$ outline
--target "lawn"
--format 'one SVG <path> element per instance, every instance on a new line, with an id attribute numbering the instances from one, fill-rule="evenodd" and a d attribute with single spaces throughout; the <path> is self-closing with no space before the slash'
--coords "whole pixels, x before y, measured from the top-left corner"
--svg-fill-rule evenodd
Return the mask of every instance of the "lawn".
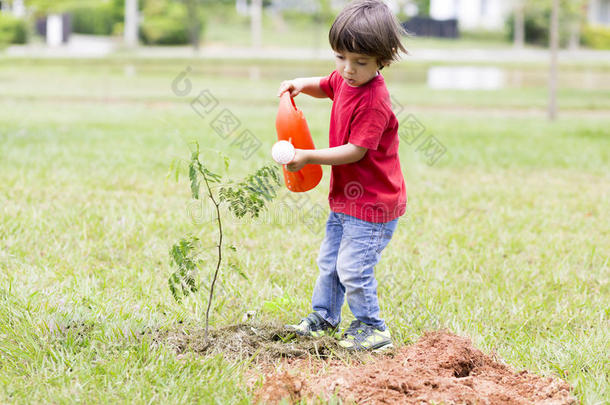
<path id="1" fill-rule="evenodd" d="M 154 403 L 249 403 L 252 394 L 245 387 L 246 364 L 218 357 L 177 356 L 170 346 L 150 339 L 147 331 L 203 327 L 206 299 L 205 291 L 177 304 L 166 286 L 171 267 L 167 250 L 182 236 L 191 232 L 214 244 L 211 210 L 192 201 L 187 180 L 167 178 L 171 160 L 189 157 L 188 141 L 196 140 L 206 149 L 203 158 L 213 168 L 224 173 L 222 153 L 232 160 L 227 176 L 239 178 L 270 161 L 270 149 L 275 140 L 276 90 L 281 80 L 302 75 L 323 75 L 333 68 L 328 62 L 294 63 L 219 61 L 164 61 L 117 59 L 90 61 L 0 60 L 0 399 L 0 403 Z M 609 403 L 610 301 L 608 260 L 610 253 L 610 90 L 603 85 L 584 90 L 578 80 L 564 82 L 560 94 L 563 110 L 557 123 L 544 120 L 546 90 L 542 81 L 525 81 L 522 86 L 495 91 L 429 91 L 418 78 L 425 66 L 402 64 L 387 70 L 388 83 L 396 100 L 402 105 L 401 120 L 416 119 L 426 128 L 420 138 L 404 137 L 400 151 L 409 197 L 408 209 L 377 268 L 382 310 L 397 343 L 407 345 L 427 330 L 443 328 L 471 337 L 478 348 L 495 352 L 512 367 L 567 379 L 583 404 Z M 212 327 L 240 322 L 245 311 L 256 310 L 260 322 L 292 322 L 307 313 L 317 270 L 315 260 L 323 234 L 329 173 L 327 167 L 321 185 L 298 199 L 283 189 L 262 219 L 240 221 L 227 214 L 225 237 L 237 247 L 236 262 L 248 278 L 225 269 L 214 305 Z M 260 142 L 261 148 L 246 150 L 214 132 L 210 123 L 223 108 L 230 111 Z M 305 112 L 317 146 L 326 147 L 330 102 L 299 97 L 296 101 Z M 190 102 L 205 89 L 218 103 L 214 113 L 197 115 Z M 174 79 L 190 65 L 191 91 L 183 97 L 172 91 Z M 441 143 L 446 153 L 430 157 L 421 145 L 425 138 Z M 541 67 L 530 67 L 527 74 L 540 75 Z M 598 67 L 594 71 L 605 76 L 609 72 Z M 205 281 L 211 268 L 201 269 Z"/>

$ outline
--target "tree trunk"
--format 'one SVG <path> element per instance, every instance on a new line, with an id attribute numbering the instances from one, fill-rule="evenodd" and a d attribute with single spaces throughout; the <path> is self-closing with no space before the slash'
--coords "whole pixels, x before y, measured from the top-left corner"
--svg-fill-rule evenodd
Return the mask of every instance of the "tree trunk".
<path id="1" fill-rule="evenodd" d="M 126 47 L 134 47 L 138 45 L 138 0 L 125 0 L 125 11 L 124 34 L 124 39 Z"/>
<path id="2" fill-rule="evenodd" d="M 255 48 L 260 48 L 262 44 L 262 0 L 251 0 L 251 8 L 250 12 L 251 16 L 251 30 L 252 46 Z"/>
<path id="3" fill-rule="evenodd" d="M 187 18 L 188 22 L 189 38 L 192 45 L 195 51 L 199 50 L 202 26 L 200 18 L 199 9 L 199 0 L 188 0 L 186 1 L 188 17 Z"/>
<path id="4" fill-rule="evenodd" d="M 570 23 L 570 29 L 569 48 L 572 50 L 578 50 L 580 46 L 580 22 L 579 20 L 575 20 Z"/>
<path id="5" fill-rule="evenodd" d="M 525 41 L 524 4 L 523 0 L 515 0 L 514 19 L 514 46 L 517 48 L 523 48 Z"/>
<path id="6" fill-rule="evenodd" d="M 550 43 L 551 59 L 550 66 L 549 89 L 549 98 L 548 115 L 550 120 L 555 120 L 557 116 L 557 93 L 558 71 L 558 60 L 559 38 L 559 0 L 553 0 L 552 5 L 552 10 L 550 32 Z"/>

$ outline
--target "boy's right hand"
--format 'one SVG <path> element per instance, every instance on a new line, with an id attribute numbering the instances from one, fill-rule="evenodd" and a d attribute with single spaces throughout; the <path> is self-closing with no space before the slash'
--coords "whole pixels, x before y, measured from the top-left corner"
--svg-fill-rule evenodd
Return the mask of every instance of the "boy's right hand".
<path id="1" fill-rule="evenodd" d="M 280 97 L 284 92 L 289 91 L 291 96 L 295 97 L 303 91 L 303 86 L 302 82 L 297 79 L 284 81 L 280 85 L 277 96 Z"/>

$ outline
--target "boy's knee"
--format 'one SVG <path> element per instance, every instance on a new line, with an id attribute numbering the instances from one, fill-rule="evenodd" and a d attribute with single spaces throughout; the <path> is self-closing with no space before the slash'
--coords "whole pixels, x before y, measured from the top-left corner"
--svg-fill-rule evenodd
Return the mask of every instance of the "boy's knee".
<path id="1" fill-rule="evenodd" d="M 330 273 L 335 272 L 335 260 L 327 256 L 319 256 L 316 262 L 319 270 L 323 273 Z"/>
<path id="2" fill-rule="evenodd" d="M 341 283 L 345 286 L 346 290 L 351 290 L 357 288 L 362 287 L 363 281 L 363 275 L 361 269 L 356 267 L 350 266 L 340 262 L 337 262 L 337 274 Z"/>

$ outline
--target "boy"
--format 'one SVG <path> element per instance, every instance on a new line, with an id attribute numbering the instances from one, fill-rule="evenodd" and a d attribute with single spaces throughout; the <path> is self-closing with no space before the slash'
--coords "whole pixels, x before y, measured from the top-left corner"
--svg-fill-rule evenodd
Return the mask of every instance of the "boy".
<path id="1" fill-rule="evenodd" d="M 341 309 L 345 296 L 355 319 L 339 341 L 340 345 L 351 350 L 382 350 L 392 347 L 390 333 L 380 315 L 374 269 L 380 258 L 380 254 L 392 237 L 399 217 L 404 214 L 406 206 L 406 192 L 398 155 L 398 122 L 391 109 L 388 92 L 379 70 L 398 58 L 398 51 L 406 52 L 400 40 L 404 32 L 387 6 L 382 1 L 366 0 L 349 3 L 337 17 L 330 30 L 329 39 L 336 56 L 336 70 L 327 77 L 301 78 L 282 82 L 278 95 L 288 90 L 293 97 L 301 93 L 320 98 L 328 97 L 333 100 L 329 136 L 329 149 L 297 150 L 294 159 L 286 166 L 289 171 L 297 171 L 307 164 L 319 164 L 332 165 L 329 199 L 331 212 L 326 225 L 326 235 L 320 249 L 318 260 L 319 274 L 312 297 L 313 312 L 296 324 L 286 326 L 297 334 L 312 336 L 333 335 L 340 323 Z"/>

